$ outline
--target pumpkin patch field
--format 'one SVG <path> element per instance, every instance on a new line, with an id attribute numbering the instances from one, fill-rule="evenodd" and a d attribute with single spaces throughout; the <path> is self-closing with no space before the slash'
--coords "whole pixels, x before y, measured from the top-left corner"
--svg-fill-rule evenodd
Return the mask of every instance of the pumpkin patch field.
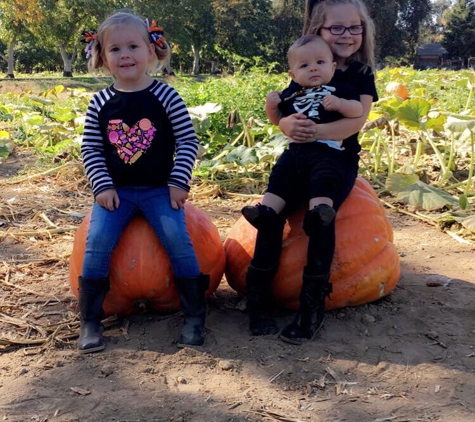
<path id="1" fill-rule="evenodd" d="M 17 151 L 0 166 L 1 198 L 2 202 L 0 258 L 0 421 L 194 421 L 381 422 L 426 421 L 467 422 L 475 420 L 475 251 L 473 246 L 459 241 L 433 226 L 386 206 L 385 211 L 393 231 L 393 242 L 400 260 L 400 274 L 397 285 L 388 295 L 367 304 L 330 310 L 321 334 L 312 342 L 299 346 L 289 345 L 272 336 L 258 338 L 249 336 L 244 298 L 229 286 L 225 277 L 208 299 L 207 340 L 203 349 L 178 349 L 175 344 L 181 328 L 182 316 L 180 312 L 157 313 L 146 309 L 128 316 L 106 318 L 106 350 L 100 353 L 83 356 L 75 351 L 78 332 L 77 302 L 69 284 L 69 258 L 73 245 L 74 232 L 90 209 L 91 200 L 78 167 L 72 164 L 57 172 L 8 183 L 21 170 L 35 165 L 30 155 Z M 257 196 L 201 194 L 199 187 L 193 186 L 190 202 L 209 216 L 223 242 L 240 216 L 241 207 L 257 200 Z M 292 319 L 292 311 L 282 308 L 276 313 L 280 329 Z M 361 249 L 357 234 L 359 227 L 346 240 L 348 248 Z"/>
<path id="2" fill-rule="evenodd" d="M 81 271 L 85 238 L 93 199 L 79 156 L 80 135 L 84 126 L 84 115 L 91 94 L 110 82 L 96 77 L 86 85 L 78 80 L 48 82 L 41 90 L 32 82 L 0 81 L 0 422 L 475 422 L 475 79 L 473 71 L 421 71 L 399 68 L 377 71 L 379 97 L 361 134 L 360 174 L 355 189 L 337 213 L 335 258 L 332 265 L 333 294 L 326 299 L 327 318 L 321 331 L 312 342 L 297 346 L 282 342 L 277 336 L 251 337 L 248 327 L 245 276 L 254 246 L 255 231 L 241 216 L 241 207 L 259 202 L 273 164 L 288 142 L 265 118 L 264 101 L 267 92 L 287 83 L 288 76 L 264 72 L 194 79 L 180 76 L 169 80 L 186 100 L 201 147 L 186 208 L 187 224 L 202 269 L 211 275 L 207 293 L 206 343 L 202 348 L 177 348 L 183 321 L 169 261 L 150 228 L 139 216 L 129 225 L 112 257 L 111 288 L 104 304 L 105 351 L 82 356 L 75 348 L 79 332 L 77 278 Z M 284 229 L 282 256 L 272 288 L 278 328 L 282 329 L 291 322 L 298 303 L 307 239 L 302 229 L 303 208 L 290 217 Z"/>

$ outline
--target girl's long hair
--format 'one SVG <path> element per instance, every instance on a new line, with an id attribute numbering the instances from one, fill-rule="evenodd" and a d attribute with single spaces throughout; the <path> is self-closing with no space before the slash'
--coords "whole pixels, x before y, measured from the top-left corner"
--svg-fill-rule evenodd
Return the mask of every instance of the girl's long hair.
<path id="1" fill-rule="evenodd" d="M 348 59 L 348 63 L 356 61 L 361 62 L 365 68 L 370 68 L 373 72 L 375 68 L 374 50 L 375 46 L 375 29 L 373 20 L 372 20 L 364 3 L 360 0 L 307 0 L 305 12 L 303 34 L 320 34 L 321 29 L 325 22 L 328 8 L 349 4 L 355 6 L 358 11 L 364 30 L 362 44 L 359 50 L 352 56 Z"/>

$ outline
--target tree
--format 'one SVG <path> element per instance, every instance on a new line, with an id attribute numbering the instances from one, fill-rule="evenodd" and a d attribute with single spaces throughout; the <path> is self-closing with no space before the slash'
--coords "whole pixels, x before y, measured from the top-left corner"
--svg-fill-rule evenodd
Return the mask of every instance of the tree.
<path id="1" fill-rule="evenodd" d="M 215 33 L 216 33 L 214 55 L 221 55 L 228 59 L 228 71 L 232 71 L 232 58 L 237 56 L 248 58 L 259 56 L 264 56 L 269 43 L 269 31 L 262 31 L 270 19 L 272 2 L 269 0 L 232 0 L 224 2 L 221 0 L 214 0 L 212 3 L 214 11 Z M 216 58 L 212 61 L 216 62 Z"/>
<path id="2" fill-rule="evenodd" d="M 273 51 L 273 59 L 282 65 L 286 70 L 287 66 L 287 51 L 293 41 L 302 35 L 302 31 L 304 19 L 305 0 L 273 0 L 273 9 L 270 34 L 271 40 L 271 44 Z"/>
<path id="3" fill-rule="evenodd" d="M 156 4 L 155 8 L 148 8 L 154 11 L 158 17 L 160 23 L 164 28 L 166 36 L 174 46 L 176 44 L 181 52 L 191 51 L 193 59 L 192 73 L 197 75 L 200 71 L 200 62 L 202 52 L 214 44 L 214 17 L 210 0 L 164 0 Z"/>
<path id="4" fill-rule="evenodd" d="M 100 22 L 117 7 L 118 3 L 110 0 L 96 0 L 92 2 L 88 0 L 42 0 L 41 8 L 44 12 L 44 18 L 38 24 L 37 28 L 38 32 L 46 46 L 59 49 L 63 63 L 63 76 L 69 77 L 72 76 L 72 64 L 81 48 L 80 37 L 83 30 L 90 30 L 96 28 L 99 22 Z"/>
<path id="5" fill-rule="evenodd" d="M 43 16 L 38 4 L 37 0 L 0 0 L 0 37 L 8 47 L 5 54 L 0 53 L 0 55 L 7 63 L 7 77 L 14 78 L 14 52 L 16 44 L 21 38 L 31 34 L 28 28 L 35 22 L 40 21 Z"/>
<path id="6" fill-rule="evenodd" d="M 365 0 L 370 14 L 375 24 L 376 36 L 375 54 L 377 62 L 384 62 L 385 58 L 389 56 L 394 57 L 401 57 L 404 53 L 403 32 L 397 25 L 399 13 L 399 0 L 386 0 L 383 2 L 380 0 Z"/>
<path id="7" fill-rule="evenodd" d="M 419 44 L 433 43 L 441 42 L 446 22 L 445 15 L 452 5 L 452 0 L 436 0 L 432 2 L 430 12 L 422 22 L 420 30 Z"/>
<path id="8" fill-rule="evenodd" d="M 447 22 L 443 38 L 443 44 L 449 53 L 450 58 L 461 58 L 466 66 L 469 58 L 475 56 L 475 0 L 458 0 L 448 12 L 446 16 Z"/>
<path id="9" fill-rule="evenodd" d="M 412 62 L 419 42 L 420 27 L 421 23 L 427 18 L 431 9 L 430 0 L 406 0 L 401 3 L 399 17 L 400 27 L 403 31 L 404 35 L 404 40 L 406 47 L 406 54 Z"/>

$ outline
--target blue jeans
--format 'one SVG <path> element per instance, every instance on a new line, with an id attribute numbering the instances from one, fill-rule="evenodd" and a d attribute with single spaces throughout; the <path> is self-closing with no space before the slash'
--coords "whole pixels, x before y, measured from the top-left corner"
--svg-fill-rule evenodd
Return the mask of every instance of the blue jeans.
<path id="1" fill-rule="evenodd" d="M 168 187 L 127 187 L 116 189 L 120 200 L 120 207 L 111 212 L 95 202 L 93 208 L 90 226 L 88 233 L 82 272 L 83 278 L 102 278 L 108 276 L 112 252 L 118 244 L 121 235 L 132 218 L 140 212 L 151 226 L 169 256 L 175 277 L 180 278 L 191 278 L 200 275 L 200 270 L 196 255 L 185 223 L 185 213 L 183 207 L 176 211 L 171 207 Z"/>

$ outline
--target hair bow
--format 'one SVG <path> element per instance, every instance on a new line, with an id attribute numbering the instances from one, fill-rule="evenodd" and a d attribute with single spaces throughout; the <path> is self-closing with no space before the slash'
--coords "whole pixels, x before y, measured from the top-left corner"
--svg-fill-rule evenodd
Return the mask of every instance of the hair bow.
<path id="1" fill-rule="evenodd" d="M 86 55 L 86 59 L 90 58 L 94 41 L 96 41 L 98 37 L 96 31 L 83 31 L 82 34 L 84 38 L 80 41 L 87 44 L 85 48 Z"/>
<path id="2" fill-rule="evenodd" d="M 149 37 L 152 43 L 156 44 L 159 48 L 165 48 L 164 41 L 166 41 L 166 39 L 163 35 L 163 28 L 158 26 L 157 25 L 155 20 L 154 20 L 150 23 L 148 19 L 145 19 L 145 23 L 147 27 L 147 30 L 149 34 Z"/>

